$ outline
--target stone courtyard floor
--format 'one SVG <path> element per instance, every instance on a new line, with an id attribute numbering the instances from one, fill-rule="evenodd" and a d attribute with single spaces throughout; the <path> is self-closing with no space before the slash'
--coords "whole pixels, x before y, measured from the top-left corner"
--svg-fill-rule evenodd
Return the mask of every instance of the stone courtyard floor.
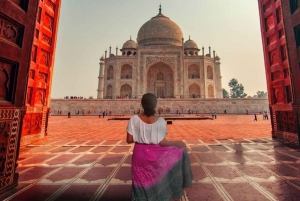
<path id="1" fill-rule="evenodd" d="M 185 189 L 185 195 L 181 200 L 197 201 L 202 200 L 227 200 L 246 201 L 251 200 L 255 201 L 274 200 L 300 201 L 300 150 L 295 146 L 291 146 L 272 139 L 270 120 L 263 120 L 260 114 L 257 122 L 253 122 L 253 115 L 218 115 L 216 120 L 174 120 L 171 125 L 167 125 L 169 133 L 167 139 L 180 139 L 186 141 L 194 178 L 192 187 Z M 108 120 L 108 117 L 102 118 L 95 116 L 73 116 L 69 119 L 65 116 L 53 116 L 49 119 L 48 136 L 42 140 L 26 145 L 22 145 L 20 150 L 19 163 L 17 170 L 20 174 L 18 187 L 1 196 L 0 200 L 33 201 L 51 200 L 68 201 L 95 200 L 112 201 L 124 201 L 131 200 L 131 159 L 133 144 L 128 145 L 125 141 L 127 121 Z"/>

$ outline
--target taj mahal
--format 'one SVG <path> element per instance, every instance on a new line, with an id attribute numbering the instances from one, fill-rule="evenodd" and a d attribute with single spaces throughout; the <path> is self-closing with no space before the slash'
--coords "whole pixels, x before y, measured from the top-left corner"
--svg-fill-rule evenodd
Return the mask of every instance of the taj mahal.
<path id="1" fill-rule="evenodd" d="M 250 112 L 268 111 L 268 103 L 267 99 L 233 99 L 223 98 L 221 78 L 220 60 L 215 51 L 211 51 L 211 46 L 206 51 L 203 46 L 200 50 L 197 43 L 189 37 L 185 42 L 182 31 L 178 25 L 163 14 L 160 7 L 158 14 L 142 25 L 138 32 L 136 40 L 131 39 L 125 42 L 120 50 L 117 47 L 113 53 L 111 46 L 100 59 L 100 63 L 97 92 L 97 99 L 51 99 L 51 110 L 56 112 L 59 111 L 63 114 L 98 114 L 103 111 L 111 111 L 111 114 L 132 114 L 136 111 L 142 110 L 140 103 L 140 98 L 146 93 L 152 93 L 159 98 L 157 107 L 157 111 L 163 114 L 173 113 L 173 111 L 180 111 L 180 113 L 188 113 L 188 111 L 192 111 L 200 113 L 211 113 L 215 112 L 220 113 L 244 113 L 246 109 Z"/>
<path id="2" fill-rule="evenodd" d="M 161 6 L 158 14 L 143 24 L 138 33 L 137 38 L 137 42 L 131 39 L 125 42 L 119 51 L 117 47 L 114 55 L 110 46 L 109 52 L 105 51 L 105 56 L 101 56 L 100 63 L 99 77 L 97 99 L 135 98 L 141 98 L 144 93 L 153 93 L 159 98 L 222 98 L 222 88 L 220 66 L 220 59 L 216 54 L 214 50 L 212 55 L 210 46 L 206 55 L 203 48 L 199 49 L 197 43 L 190 39 L 184 41 L 182 30 L 177 24 L 161 13 Z M 120 56 L 117 52 L 120 51 Z"/>

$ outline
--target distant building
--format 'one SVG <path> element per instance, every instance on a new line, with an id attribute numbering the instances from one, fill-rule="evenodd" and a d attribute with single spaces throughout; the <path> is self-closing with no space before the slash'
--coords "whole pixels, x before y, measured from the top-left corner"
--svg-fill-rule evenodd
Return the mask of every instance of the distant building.
<path id="1" fill-rule="evenodd" d="M 182 31 L 178 25 L 162 14 L 160 9 L 158 14 L 143 25 L 138 32 L 137 43 L 131 39 L 125 42 L 121 50 L 121 55 L 118 55 L 118 48 L 116 48 L 116 55 L 113 54 L 110 46 L 108 57 L 105 51 L 105 57 L 100 58 L 100 66 L 98 90 L 97 98 L 101 99 L 106 98 L 140 98 L 145 93 L 150 92 L 161 98 L 223 98 L 222 94 L 222 90 L 220 66 L 220 58 L 216 56 L 215 51 L 211 52 L 211 47 L 205 55 L 204 49 L 200 50 L 195 42 L 189 38 L 188 40 L 184 42 Z"/>
<path id="2" fill-rule="evenodd" d="M 300 0 L 258 0 L 259 5 L 261 28 L 263 46 L 264 50 L 265 66 L 268 89 L 269 101 L 270 108 L 272 119 L 272 133 L 273 137 L 295 142 L 299 141 L 299 128 L 297 131 L 297 123 L 299 126 L 299 119 L 297 122 L 297 115 L 299 118 L 300 112 Z"/>

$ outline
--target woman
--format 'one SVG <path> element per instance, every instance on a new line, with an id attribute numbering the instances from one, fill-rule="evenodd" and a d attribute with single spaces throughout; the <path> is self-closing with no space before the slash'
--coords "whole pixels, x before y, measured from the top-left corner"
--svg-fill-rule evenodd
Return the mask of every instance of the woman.
<path id="1" fill-rule="evenodd" d="M 143 95 L 141 102 L 144 111 L 145 112 L 139 115 L 135 115 L 130 118 L 127 128 L 127 143 L 135 143 L 132 159 L 132 180 L 133 184 L 132 191 L 132 200 L 141 201 L 168 201 L 171 199 L 180 199 L 184 193 L 183 188 L 188 187 L 192 185 L 192 176 L 189 159 L 185 147 L 185 143 L 181 141 L 170 141 L 165 139 L 165 135 L 167 134 L 167 129 L 165 121 L 163 118 L 155 115 L 155 111 L 157 100 L 153 94 L 148 93 Z"/>

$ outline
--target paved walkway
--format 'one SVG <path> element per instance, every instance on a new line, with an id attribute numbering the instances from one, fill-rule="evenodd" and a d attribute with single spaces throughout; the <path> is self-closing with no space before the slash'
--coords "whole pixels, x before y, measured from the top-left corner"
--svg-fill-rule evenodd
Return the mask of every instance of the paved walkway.
<path id="1" fill-rule="evenodd" d="M 186 194 L 182 200 L 198 201 L 203 200 L 235 200 L 239 201 L 256 200 L 300 200 L 300 150 L 289 146 L 284 146 L 281 142 L 275 141 L 270 138 L 271 129 L 269 120 L 264 120 L 259 116 L 258 121 L 254 123 L 252 115 L 219 115 L 216 120 L 175 120 L 168 127 L 169 132 L 168 139 L 183 139 L 187 144 L 194 178 L 192 187 L 186 189 Z M 65 116 L 51 116 L 49 123 L 48 136 L 44 139 L 21 148 L 18 171 L 20 175 L 18 187 L 6 193 L 0 200 L 36 201 L 45 200 L 73 201 L 82 200 L 124 201 L 131 200 L 131 157 L 133 145 L 128 145 L 125 141 L 127 121 L 108 121 L 107 117 L 101 118 L 94 116 L 73 116 L 69 119 Z"/>

